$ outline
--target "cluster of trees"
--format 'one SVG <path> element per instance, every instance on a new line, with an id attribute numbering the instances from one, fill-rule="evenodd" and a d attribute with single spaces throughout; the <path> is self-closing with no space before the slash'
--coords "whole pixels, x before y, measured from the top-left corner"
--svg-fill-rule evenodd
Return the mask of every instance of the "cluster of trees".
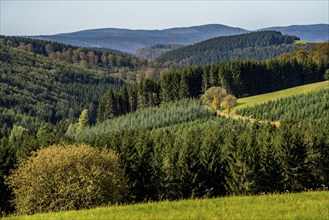
<path id="1" fill-rule="evenodd" d="M 16 37 L 10 36 L 0 36 L 0 46 L 16 47 L 27 51 L 46 56 L 52 59 L 58 60 L 65 61 L 71 64 L 77 64 L 83 67 L 91 68 L 98 67 L 108 68 L 119 67 L 126 67 L 136 69 L 141 66 L 148 64 L 146 60 L 139 61 L 136 57 L 116 51 L 95 49 L 91 49 L 81 48 L 60 43 L 34 39 L 28 38 Z"/>
<path id="2" fill-rule="evenodd" d="M 228 61 L 236 59 L 249 59 L 264 60 L 275 57 L 287 52 L 291 52 L 299 48 L 311 49 L 312 44 L 297 45 L 292 43 L 299 39 L 294 36 L 283 35 L 279 32 L 273 31 L 264 31 L 260 32 L 255 32 L 239 35 L 219 37 L 208 40 L 192 45 L 181 48 L 165 53 L 155 60 L 161 63 L 166 63 L 170 62 L 180 64 L 181 66 L 192 65 L 204 65 L 214 63 L 221 61 Z"/>
<path id="3" fill-rule="evenodd" d="M 150 130 L 154 129 L 197 120 L 206 120 L 210 118 L 214 118 L 215 116 L 214 112 L 210 111 L 197 99 L 184 99 L 168 103 L 164 103 L 157 107 L 151 107 L 144 109 L 138 110 L 135 112 L 122 116 L 113 118 L 97 124 L 89 128 L 84 129 L 79 132 L 76 130 L 68 130 L 66 135 L 69 139 L 77 141 L 84 141 L 86 136 L 88 136 L 89 141 L 96 139 L 98 135 L 102 135 L 107 133 L 127 131 L 130 130 Z"/>
<path id="4" fill-rule="evenodd" d="M 78 146 L 74 145 L 54 145 L 40 150 L 32 157 L 25 159 L 11 175 L 8 179 L 8 184 L 13 191 L 15 197 L 14 201 L 16 208 L 16 213 L 21 214 L 30 214 L 44 212 L 92 208 L 97 206 L 113 204 L 120 202 L 125 192 L 126 186 L 124 175 L 119 163 L 118 157 L 113 151 L 103 150 L 98 150 L 82 144 Z"/>
<path id="5" fill-rule="evenodd" d="M 306 50 L 302 48 L 300 48 L 292 52 L 288 53 L 284 53 L 278 57 L 276 58 L 280 60 L 289 59 L 295 59 L 298 61 L 302 61 L 306 59 L 311 59 L 315 61 L 320 62 L 323 60 L 328 60 L 329 58 L 329 43 L 327 42 L 323 43 L 319 43 L 315 45 L 314 46 L 311 50 Z"/>
<path id="6" fill-rule="evenodd" d="M 228 113 L 230 113 L 231 108 L 237 105 L 237 99 L 235 96 L 228 94 L 226 90 L 220 87 L 212 87 L 208 89 L 207 89 L 203 95 L 200 98 L 204 104 L 214 111 L 216 111 L 223 108 L 228 110 Z"/>
<path id="7" fill-rule="evenodd" d="M 248 116 L 262 120 L 280 121 L 285 119 L 297 122 L 302 121 L 308 118 L 315 120 L 320 120 L 323 118 L 329 118 L 329 89 L 324 89 L 317 92 L 314 92 L 304 95 L 293 96 L 277 100 L 278 101 L 272 101 L 252 107 L 244 108 L 237 110 L 237 114 Z M 296 109 L 300 109 L 297 112 Z"/>

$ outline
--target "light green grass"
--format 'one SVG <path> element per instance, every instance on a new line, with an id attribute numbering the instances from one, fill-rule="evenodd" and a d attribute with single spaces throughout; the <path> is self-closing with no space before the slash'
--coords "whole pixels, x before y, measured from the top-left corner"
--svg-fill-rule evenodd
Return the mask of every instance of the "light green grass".
<path id="1" fill-rule="evenodd" d="M 295 44 L 304 44 L 311 43 L 306 41 L 300 40 L 298 40 L 293 43 Z"/>
<path id="2" fill-rule="evenodd" d="M 228 197 L 213 199 L 181 200 L 181 201 L 152 203 L 112 207 L 97 208 L 91 210 L 73 211 L 57 213 L 40 214 L 29 216 L 14 216 L 6 219 L 12 220 L 17 219 L 35 220 L 38 219 L 52 219 L 56 220 L 63 219 L 82 219 L 86 220 L 91 219 L 329 219 L 329 191 L 323 191 L 321 192 L 309 192 L 290 194 L 281 194 L 254 196 Z"/>
<path id="3" fill-rule="evenodd" d="M 329 81 L 323 81 L 325 82 L 320 82 L 291 88 L 274 92 L 260 95 L 243 98 L 238 99 L 238 105 L 232 110 L 235 111 L 242 108 L 254 106 L 254 105 L 264 103 L 269 101 L 273 101 L 278 99 L 283 98 L 290 96 L 297 95 L 305 93 L 319 90 L 323 88 L 329 88 Z"/>

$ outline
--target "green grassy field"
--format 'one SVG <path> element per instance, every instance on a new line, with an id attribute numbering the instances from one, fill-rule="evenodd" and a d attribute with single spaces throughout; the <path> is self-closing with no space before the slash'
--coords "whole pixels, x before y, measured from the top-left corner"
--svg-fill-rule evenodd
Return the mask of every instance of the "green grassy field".
<path id="1" fill-rule="evenodd" d="M 297 95 L 305 93 L 319 90 L 323 88 L 329 88 L 329 81 L 323 81 L 325 82 L 320 82 L 291 88 L 270 93 L 254 96 L 243 98 L 238 99 L 238 106 L 237 106 L 232 110 L 234 111 L 238 109 L 252 106 L 270 101 L 277 100 L 277 99 L 295 95 Z"/>
<path id="2" fill-rule="evenodd" d="M 300 40 L 298 40 L 293 43 L 295 44 L 304 44 L 311 43 L 306 41 Z"/>
<path id="3" fill-rule="evenodd" d="M 227 197 L 214 199 L 206 199 L 186 200 L 170 202 L 168 201 L 156 203 L 152 203 L 112 207 L 106 207 L 87 210 L 63 212 L 57 213 L 40 214 L 28 216 L 13 216 L 5 219 L 11 220 L 18 219 L 30 220 L 43 219 L 82 219 L 86 220 L 91 219 L 329 219 L 329 191 L 323 191 L 321 192 L 309 192 L 289 194 L 281 194 L 254 196 Z"/>

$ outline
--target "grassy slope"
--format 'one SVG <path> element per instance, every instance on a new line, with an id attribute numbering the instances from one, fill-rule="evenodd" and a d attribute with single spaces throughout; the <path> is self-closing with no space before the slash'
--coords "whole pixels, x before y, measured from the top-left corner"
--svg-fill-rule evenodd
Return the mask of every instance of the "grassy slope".
<path id="1" fill-rule="evenodd" d="M 229 197 L 213 199 L 186 200 L 171 202 L 167 201 L 163 202 L 123 206 L 119 207 L 110 207 L 98 208 L 90 210 L 73 211 L 57 213 L 41 214 L 30 216 L 23 216 L 7 218 L 8 220 L 19 219 L 33 220 L 38 219 L 329 219 L 329 191 L 321 192 L 310 192 L 290 194 L 265 195 L 257 196 Z"/>
<path id="2" fill-rule="evenodd" d="M 300 40 L 298 40 L 293 43 L 295 44 L 304 44 L 311 43 L 306 41 Z"/>
<path id="3" fill-rule="evenodd" d="M 286 97 L 300 94 L 319 90 L 323 88 L 329 88 L 329 81 L 323 81 L 325 82 L 321 82 L 290 88 L 285 90 L 281 90 L 276 92 L 268 93 L 260 95 L 243 98 L 238 99 L 238 106 L 233 109 L 233 111 L 237 110 L 238 109 L 252 106 L 270 101 L 277 100 L 277 99 Z"/>

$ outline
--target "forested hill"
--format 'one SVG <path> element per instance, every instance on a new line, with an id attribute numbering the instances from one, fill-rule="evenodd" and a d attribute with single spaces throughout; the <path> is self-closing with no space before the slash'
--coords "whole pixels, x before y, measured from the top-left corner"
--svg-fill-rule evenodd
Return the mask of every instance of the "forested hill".
<path id="1" fill-rule="evenodd" d="M 66 61 L 62 61 L 31 52 L 26 49 L 21 47 L 17 48 L 8 46 L 1 44 L 0 50 L 0 138 L 9 136 L 9 133 L 15 125 L 23 127 L 26 132 L 34 135 L 40 126 L 46 123 L 52 126 L 56 126 L 59 133 L 61 129 L 65 130 L 69 122 L 76 119 L 84 108 L 90 109 L 91 120 L 94 116 L 95 112 L 100 96 L 107 90 L 112 87 L 119 87 L 124 83 L 120 80 L 112 77 L 101 69 L 95 67 L 72 64 Z"/>
<path id="2" fill-rule="evenodd" d="M 162 63 L 167 62 L 177 63 L 181 65 L 203 65 L 213 63 L 220 61 L 227 61 L 235 59 L 244 59 L 242 60 L 250 59 L 263 60 L 274 57 L 286 52 L 290 52 L 300 47 L 309 48 L 311 45 L 298 45 L 292 44 L 300 38 L 293 36 L 283 35 L 279 32 L 271 31 L 264 31 L 260 32 L 254 32 L 246 34 L 222 37 L 219 37 L 208 40 L 192 45 L 177 49 L 164 54 L 156 60 Z"/>
<path id="3" fill-rule="evenodd" d="M 329 24 L 316 24 L 312 25 L 294 25 L 283 27 L 272 27 L 261 29 L 262 30 L 272 30 L 279 31 L 284 34 L 291 35 L 299 36 L 303 41 L 316 42 L 324 42 L 329 40 Z"/>
<path id="4" fill-rule="evenodd" d="M 76 64 L 86 68 L 93 67 L 104 68 L 109 69 L 119 67 L 125 67 L 135 69 L 146 64 L 145 60 L 140 61 L 134 56 L 122 53 L 122 52 L 112 50 L 104 48 L 83 48 L 65 44 L 56 42 L 19 37 L 5 36 L 0 36 L 0 46 L 16 47 L 27 51 L 46 56 L 52 59 L 63 61 L 67 62 L 71 64 Z"/>

